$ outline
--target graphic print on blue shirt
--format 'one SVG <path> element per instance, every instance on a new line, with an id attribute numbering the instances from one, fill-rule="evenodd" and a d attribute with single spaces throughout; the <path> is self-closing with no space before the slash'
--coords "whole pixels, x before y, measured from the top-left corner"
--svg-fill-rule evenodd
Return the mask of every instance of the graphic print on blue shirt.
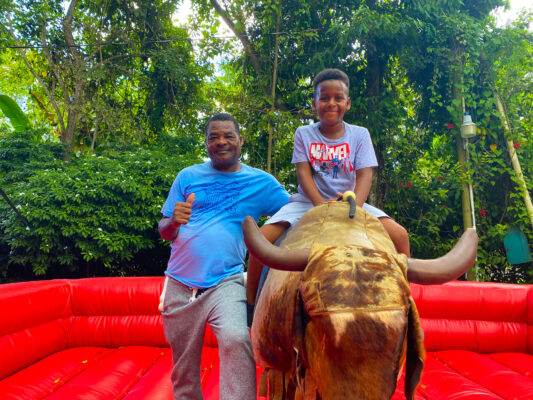
<path id="1" fill-rule="evenodd" d="M 288 202 L 289 195 L 272 176 L 243 164 L 241 170 L 233 173 L 221 173 L 212 168 L 210 161 L 183 169 L 175 179 L 161 213 L 166 217 L 171 217 L 176 203 L 185 201 L 191 193 L 195 193 L 191 216 L 187 224 L 181 226 L 178 234 L 171 244 L 171 252 L 166 273 L 188 286 L 203 288 L 213 286 L 226 277 L 242 272 L 246 249 L 242 236 L 242 220 L 248 215 L 257 220 L 262 215 L 271 215 Z"/>
<path id="2" fill-rule="evenodd" d="M 200 185 L 196 192 L 203 192 L 203 195 L 198 197 L 203 199 L 201 206 L 203 212 L 219 211 L 224 210 L 230 214 L 235 214 L 241 191 L 247 187 L 249 183 L 236 183 L 222 184 L 218 182 L 212 182 Z"/>

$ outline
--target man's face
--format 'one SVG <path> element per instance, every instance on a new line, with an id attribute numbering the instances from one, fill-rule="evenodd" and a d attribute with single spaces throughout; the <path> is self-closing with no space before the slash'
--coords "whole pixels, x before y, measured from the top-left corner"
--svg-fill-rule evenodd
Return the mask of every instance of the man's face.
<path id="1" fill-rule="evenodd" d="M 212 163 L 212 167 L 222 172 L 234 172 L 240 169 L 240 161 L 241 147 L 243 143 L 243 138 L 239 135 L 233 122 L 231 121 L 220 121 L 216 120 L 210 122 L 207 128 L 206 141 L 207 151 Z"/>

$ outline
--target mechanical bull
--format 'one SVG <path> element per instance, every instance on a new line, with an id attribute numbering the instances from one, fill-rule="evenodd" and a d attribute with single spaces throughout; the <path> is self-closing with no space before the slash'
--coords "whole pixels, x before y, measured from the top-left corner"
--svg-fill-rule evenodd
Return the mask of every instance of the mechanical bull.
<path id="1" fill-rule="evenodd" d="M 309 210 L 287 235 L 279 247 L 273 246 L 264 238 L 251 218 L 247 217 L 243 224 L 245 240 L 250 252 L 266 265 L 272 267 L 257 301 L 252 329 L 252 343 L 256 360 L 266 371 L 261 380 L 260 389 L 265 396 L 266 378 L 269 384 L 270 399 L 312 399 L 335 400 L 342 399 L 379 400 L 388 399 L 393 395 L 402 366 L 406 363 L 405 394 L 407 399 L 412 399 L 421 374 L 425 352 L 416 307 L 410 295 L 409 282 L 424 284 L 442 283 L 457 278 L 474 264 L 477 248 L 477 235 L 473 229 L 467 230 L 453 249 L 447 255 L 435 260 L 416 260 L 397 253 L 387 233 L 378 219 L 359 207 L 353 219 L 348 218 L 348 202 L 328 202 Z"/>

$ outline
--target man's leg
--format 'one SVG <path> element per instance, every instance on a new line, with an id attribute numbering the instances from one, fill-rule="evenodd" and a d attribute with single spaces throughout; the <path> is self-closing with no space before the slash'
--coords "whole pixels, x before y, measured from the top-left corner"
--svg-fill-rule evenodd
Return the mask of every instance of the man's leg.
<path id="1" fill-rule="evenodd" d="M 220 362 L 220 400 L 246 400 L 255 399 L 257 395 L 256 384 L 256 366 L 253 356 L 246 316 L 246 296 L 242 274 L 223 279 L 212 292 L 209 292 L 209 301 L 213 309 L 208 321 L 218 341 Z"/>
<path id="2" fill-rule="evenodd" d="M 250 254 L 248 262 L 246 292 L 247 303 L 254 306 L 257 293 L 261 272 L 263 267 L 263 264 Z M 290 225 L 288 222 L 278 222 L 271 224 L 264 224 L 260 229 L 260 230 L 267 240 L 273 243 L 285 232 Z"/>
<path id="3" fill-rule="evenodd" d="M 201 359 L 207 315 L 209 310 L 206 308 L 201 296 L 193 302 L 189 302 L 192 291 L 172 278 L 168 278 L 162 313 L 165 336 L 171 346 L 173 363 L 173 369 L 171 375 L 175 400 L 203 400 L 200 377 Z"/>
<path id="4" fill-rule="evenodd" d="M 382 224 L 387 231 L 396 248 L 397 252 L 405 254 L 408 257 L 410 257 L 410 250 L 409 237 L 407 232 L 405 228 L 392 219 L 387 217 L 379 218 L 379 219 Z"/>

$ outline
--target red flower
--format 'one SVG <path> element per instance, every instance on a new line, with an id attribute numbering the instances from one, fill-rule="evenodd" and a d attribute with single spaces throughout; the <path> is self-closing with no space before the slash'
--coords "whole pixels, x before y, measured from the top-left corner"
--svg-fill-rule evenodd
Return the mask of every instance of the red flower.
<path id="1" fill-rule="evenodd" d="M 440 176 L 436 179 L 443 181 L 444 179 L 444 177 Z"/>
<path id="2" fill-rule="evenodd" d="M 479 210 L 480 215 L 484 217 L 485 215 L 486 217 L 486 211 L 484 209 L 480 209 L 480 212 Z"/>
<path id="3" fill-rule="evenodd" d="M 448 123 L 446 126 L 447 129 L 450 130 L 455 128 L 453 127 L 455 127 L 453 123 Z"/>
<path id="4" fill-rule="evenodd" d="M 409 189 L 412 185 L 412 183 L 410 182 L 409 183 L 408 181 L 407 186 Z"/>
<path id="5" fill-rule="evenodd" d="M 403 182 L 400 182 L 399 185 L 399 187 L 403 187 L 404 186 Z"/>
<path id="6" fill-rule="evenodd" d="M 517 142 L 512 145 L 516 148 L 520 147 L 520 143 L 518 142 Z"/>

